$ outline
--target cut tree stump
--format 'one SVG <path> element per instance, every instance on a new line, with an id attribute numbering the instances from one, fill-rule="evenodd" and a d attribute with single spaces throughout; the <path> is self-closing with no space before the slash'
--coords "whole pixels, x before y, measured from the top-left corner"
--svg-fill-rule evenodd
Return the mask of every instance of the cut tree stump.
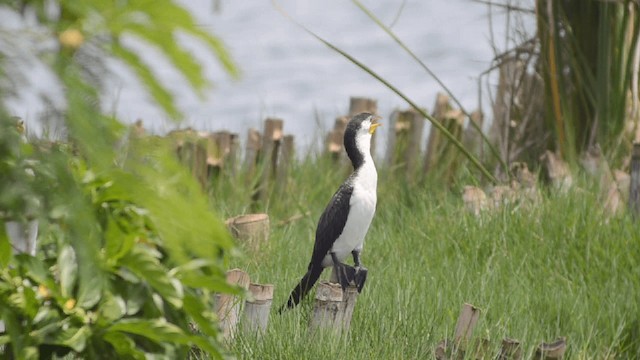
<path id="1" fill-rule="evenodd" d="M 538 346 L 536 350 L 535 359 L 547 360 L 562 359 L 566 350 L 567 345 L 565 337 L 561 337 L 550 343 L 543 343 Z"/>
<path id="2" fill-rule="evenodd" d="M 498 356 L 498 360 L 520 360 L 522 357 L 522 348 L 520 342 L 517 340 L 509 338 L 505 338 L 502 342 L 501 350 Z"/>
<path id="3" fill-rule="evenodd" d="M 218 317 L 222 333 L 225 340 L 231 340 L 235 337 L 237 330 L 243 303 L 241 296 L 236 296 L 228 294 L 216 294 L 216 299 L 215 310 Z M 229 284 L 238 286 L 247 290 L 250 282 L 249 276 L 247 273 L 239 269 L 233 269 L 227 272 L 226 279 Z"/>
<path id="4" fill-rule="evenodd" d="M 295 145 L 294 142 L 294 135 L 285 135 L 282 140 L 280 157 L 278 161 L 276 172 L 276 180 L 277 186 L 280 191 L 286 189 L 288 182 L 288 178 L 290 165 L 294 158 Z"/>
<path id="5" fill-rule="evenodd" d="M 245 332 L 264 334 L 266 331 L 273 298 L 274 285 L 268 284 L 264 285 L 251 283 L 249 286 L 250 298 L 245 301 L 244 316 L 242 321 L 243 325 L 242 327 Z"/>
<path id="6" fill-rule="evenodd" d="M 463 305 L 456 325 L 454 341 L 456 348 L 460 349 L 465 350 L 467 345 L 471 338 L 474 329 L 477 323 L 480 313 L 480 309 L 471 304 L 465 303 Z"/>
<path id="7" fill-rule="evenodd" d="M 387 147 L 387 161 L 390 166 L 398 166 L 404 169 L 404 170 L 409 179 L 414 175 L 417 167 L 420 156 L 420 144 L 424 127 L 425 120 L 418 112 L 413 109 L 403 111 L 395 111 L 390 118 Z"/>
<path id="8" fill-rule="evenodd" d="M 245 154 L 245 170 L 247 174 L 248 179 L 252 178 L 259 160 L 261 147 L 262 147 L 262 136 L 260 132 L 255 129 L 251 128 L 248 130 Z"/>
<path id="9" fill-rule="evenodd" d="M 349 118 L 362 112 L 367 112 L 373 114 L 377 114 L 378 109 L 377 106 L 377 102 L 375 99 L 363 97 L 350 97 Z"/>
<path id="10" fill-rule="evenodd" d="M 269 191 L 269 185 L 275 177 L 278 161 L 278 157 L 283 135 L 283 129 L 284 123 L 282 119 L 270 118 L 266 118 L 265 123 L 262 141 L 262 147 L 261 152 L 263 156 L 261 160 L 261 164 L 262 172 L 260 185 L 257 194 L 259 199 L 265 200 L 268 195 Z"/>
<path id="11" fill-rule="evenodd" d="M 378 114 L 377 100 L 371 98 L 361 97 L 350 97 L 349 115 L 349 119 L 355 115 L 363 112 L 367 112 L 376 115 Z M 377 135 L 374 133 L 371 140 L 371 145 L 370 149 L 372 155 L 375 154 L 376 142 Z"/>
<path id="12" fill-rule="evenodd" d="M 340 332 L 343 328 L 342 322 L 344 317 L 343 296 L 343 292 L 341 287 L 339 284 L 322 281 L 317 286 L 316 294 L 310 326 L 312 330 L 319 329 L 331 329 L 336 332 Z"/>
<path id="13" fill-rule="evenodd" d="M 270 223 L 269 216 L 264 213 L 258 213 L 256 214 L 249 214 L 237 216 L 226 220 L 226 224 L 233 237 L 240 242 L 248 245 L 252 249 L 256 249 L 268 242 L 270 231 Z"/>

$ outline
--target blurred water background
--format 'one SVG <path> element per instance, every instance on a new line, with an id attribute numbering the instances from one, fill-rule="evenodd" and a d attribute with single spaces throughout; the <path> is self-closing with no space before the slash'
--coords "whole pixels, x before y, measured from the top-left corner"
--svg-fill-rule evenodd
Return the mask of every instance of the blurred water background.
<path id="1" fill-rule="evenodd" d="M 269 116 L 285 119 L 285 132 L 296 135 L 296 143 L 301 147 L 322 143 L 322 132 L 333 125 L 335 117 L 347 113 L 350 95 L 377 98 L 380 115 L 387 116 L 396 108 L 408 108 L 403 100 L 347 60 L 306 33 L 278 12 L 271 1 L 197 0 L 180 0 L 195 15 L 199 24 L 221 38 L 226 44 L 242 73 L 240 79 L 234 80 L 222 72 L 214 57 L 194 40 L 184 36 L 177 37 L 206 67 L 206 74 L 215 86 L 202 98 L 195 95 L 176 71 L 152 48 L 132 39 L 129 45 L 137 47 L 154 66 L 163 83 L 169 86 L 186 118 L 181 124 L 172 123 L 152 102 L 132 73 L 117 63 L 110 62 L 108 67 L 112 73 L 103 106 L 128 124 L 142 118 L 146 128 L 160 134 L 177 127 L 191 127 L 201 130 L 228 130 L 239 133 L 243 140 L 249 127 L 261 128 L 263 119 Z M 504 44 L 504 21 L 493 8 L 493 35 L 490 29 L 487 5 L 469 0 L 371 0 L 363 2 L 411 48 L 452 91 L 470 112 L 478 107 L 478 76 L 488 68 L 495 54 L 491 43 Z M 420 105 L 432 109 L 437 91 L 443 91 L 391 38 L 351 2 L 342 0 L 312 1 L 281 0 L 278 4 L 295 19 L 332 43 L 356 57 L 394 84 Z M 35 90 L 20 95 L 8 104 L 14 113 L 27 119 L 38 118 L 46 105 L 41 101 L 42 93 L 56 91 L 46 70 L 34 65 L 31 75 Z"/>

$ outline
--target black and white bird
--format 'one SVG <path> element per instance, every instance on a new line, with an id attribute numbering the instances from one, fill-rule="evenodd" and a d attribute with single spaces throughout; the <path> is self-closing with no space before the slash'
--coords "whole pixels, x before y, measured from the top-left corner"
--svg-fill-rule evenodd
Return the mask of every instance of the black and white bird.
<path id="1" fill-rule="evenodd" d="M 287 302 L 280 310 L 295 307 L 317 282 L 324 269 L 333 266 L 338 281 L 344 289 L 353 280 L 361 292 L 368 271 L 361 265 L 360 256 L 363 248 L 364 240 L 375 213 L 377 197 L 377 172 L 370 151 L 371 138 L 379 124 L 377 121 L 380 117 L 367 113 L 360 113 L 352 118 L 347 125 L 344 136 L 344 146 L 348 156 L 352 163 L 354 170 L 333 196 L 322 214 L 318 223 L 313 251 L 307 272 L 290 294 Z M 354 261 L 354 268 L 341 263 L 351 254 Z"/>

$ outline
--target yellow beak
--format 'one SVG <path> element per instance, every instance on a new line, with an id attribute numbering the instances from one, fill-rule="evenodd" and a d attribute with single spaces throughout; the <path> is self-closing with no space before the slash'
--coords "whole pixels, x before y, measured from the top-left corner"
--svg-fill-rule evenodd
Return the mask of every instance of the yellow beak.
<path id="1" fill-rule="evenodd" d="M 372 123 L 370 127 L 369 132 L 370 134 L 374 134 L 377 127 L 381 126 L 383 124 L 377 123 L 377 121 L 382 118 L 379 116 L 374 116 L 372 119 Z"/>

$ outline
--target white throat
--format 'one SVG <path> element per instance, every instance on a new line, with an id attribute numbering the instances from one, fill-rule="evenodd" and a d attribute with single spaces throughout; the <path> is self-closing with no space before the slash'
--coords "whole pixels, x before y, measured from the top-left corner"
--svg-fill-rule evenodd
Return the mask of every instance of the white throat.
<path id="1" fill-rule="evenodd" d="M 373 193 L 374 197 L 376 192 L 377 184 L 377 172 L 371 153 L 371 134 L 357 136 L 356 145 L 358 149 L 363 155 L 363 163 L 355 175 L 354 182 L 357 183 L 362 190 Z"/>

